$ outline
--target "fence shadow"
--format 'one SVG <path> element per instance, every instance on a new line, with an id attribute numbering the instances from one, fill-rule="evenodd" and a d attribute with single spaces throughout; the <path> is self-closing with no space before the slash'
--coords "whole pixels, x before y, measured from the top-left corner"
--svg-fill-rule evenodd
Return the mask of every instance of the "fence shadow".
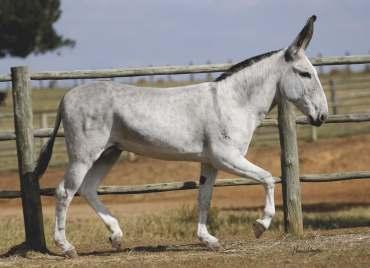
<path id="1" fill-rule="evenodd" d="M 0 254 L 0 259 L 19 256 L 20 257 L 28 258 L 30 255 L 39 254 L 47 254 L 51 256 L 58 257 L 62 257 L 62 255 L 52 252 L 47 249 L 43 252 L 42 253 L 31 250 L 27 245 L 25 241 L 21 243 L 11 247 L 8 251 L 2 254 Z"/>
<path id="2" fill-rule="evenodd" d="M 109 256 L 117 254 L 128 253 L 150 253 L 173 252 L 192 252 L 209 251 L 209 249 L 200 243 L 191 243 L 187 244 L 178 244 L 156 245 L 139 246 L 133 247 L 129 247 L 119 250 L 110 249 L 108 250 L 96 250 L 84 252 L 79 252 L 78 255 L 82 257 L 91 256 Z M 26 258 L 30 257 L 28 252 L 31 252 L 42 255 L 44 253 L 37 253 L 29 250 L 24 242 L 20 244 L 12 247 L 6 252 L 0 255 L 0 259 L 18 256 L 21 257 Z M 64 255 L 60 253 L 57 253 L 47 250 L 46 254 L 52 257 L 64 258 Z"/>

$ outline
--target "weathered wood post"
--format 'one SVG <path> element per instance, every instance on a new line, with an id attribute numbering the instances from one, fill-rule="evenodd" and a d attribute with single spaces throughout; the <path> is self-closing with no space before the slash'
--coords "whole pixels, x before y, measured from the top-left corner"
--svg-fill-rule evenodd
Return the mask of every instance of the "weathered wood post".
<path id="1" fill-rule="evenodd" d="M 33 177 L 33 171 L 35 167 L 34 156 L 33 116 L 32 111 L 32 104 L 30 88 L 30 79 L 27 67 L 11 67 L 14 118 L 18 161 L 18 167 L 19 171 L 22 203 L 25 229 L 26 243 L 27 248 L 37 251 L 46 252 L 46 246 L 44 234 L 43 219 L 40 195 L 39 181 Z"/>
<path id="2" fill-rule="evenodd" d="M 299 176 L 299 163 L 295 116 L 293 105 L 286 100 L 281 100 L 278 106 L 278 116 L 281 151 L 281 171 L 283 198 L 284 221 L 285 231 L 297 236 L 303 236 L 303 221 L 302 217 L 301 194 Z"/>

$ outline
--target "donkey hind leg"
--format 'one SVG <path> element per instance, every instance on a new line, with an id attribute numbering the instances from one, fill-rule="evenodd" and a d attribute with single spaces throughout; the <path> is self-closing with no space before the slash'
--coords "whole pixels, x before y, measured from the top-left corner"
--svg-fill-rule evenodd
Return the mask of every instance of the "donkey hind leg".
<path id="1" fill-rule="evenodd" d="M 212 195 L 213 187 L 217 174 L 217 169 L 210 165 L 202 163 L 201 168 L 200 181 L 198 199 L 198 211 L 199 215 L 198 222 L 197 235 L 201 242 L 205 244 L 208 247 L 212 249 L 218 249 L 220 246 L 217 238 L 209 234 L 207 227 L 207 223 L 208 209 L 209 211 Z"/>
<path id="2" fill-rule="evenodd" d="M 253 229 L 256 239 L 260 237 L 264 231 L 268 229 L 271 223 L 272 219 L 275 214 L 274 191 L 275 181 L 272 176 L 269 172 L 253 164 L 244 158 L 245 157 L 238 153 L 229 153 L 227 158 L 224 156 L 215 158 L 215 165 L 221 169 L 235 174 L 239 176 L 251 178 L 263 184 L 265 191 L 265 204 L 263 216 L 262 218 L 257 220 L 253 225 Z"/>
<path id="3" fill-rule="evenodd" d="M 66 238 L 65 232 L 66 222 L 66 216 L 68 208 L 75 194 L 78 190 L 87 172 L 90 167 L 91 166 L 87 164 L 82 162 L 73 161 L 69 165 L 63 179 L 58 186 L 55 191 L 56 201 L 55 222 L 54 239 L 57 246 L 59 246 L 67 257 L 76 257 L 77 255 L 76 251 L 73 245 L 68 242 Z"/>
<path id="4" fill-rule="evenodd" d="M 98 160 L 96 160 L 86 175 L 84 180 L 79 190 L 79 192 L 86 200 L 95 211 L 105 224 L 112 234 L 109 238 L 113 248 L 120 250 L 123 233 L 120 227 L 117 219 L 111 215 L 109 211 L 98 198 L 97 193 L 97 189 L 102 180 L 106 175 L 117 160 L 121 154 L 121 150 L 114 147 L 112 147 L 103 152 Z"/>

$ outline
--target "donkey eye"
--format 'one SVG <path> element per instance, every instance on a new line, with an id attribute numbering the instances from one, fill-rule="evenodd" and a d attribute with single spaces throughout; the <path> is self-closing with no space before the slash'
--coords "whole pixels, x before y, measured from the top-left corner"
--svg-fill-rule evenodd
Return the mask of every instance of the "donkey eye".
<path id="1" fill-rule="evenodd" d="M 302 77 L 307 78 L 311 78 L 311 74 L 308 72 L 299 72 L 299 75 Z"/>

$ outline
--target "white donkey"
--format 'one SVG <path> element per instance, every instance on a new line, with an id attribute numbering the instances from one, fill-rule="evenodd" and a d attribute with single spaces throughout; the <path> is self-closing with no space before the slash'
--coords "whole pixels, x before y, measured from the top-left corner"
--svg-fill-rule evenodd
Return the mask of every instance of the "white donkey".
<path id="1" fill-rule="evenodd" d="M 79 192 L 93 208 L 111 232 L 110 240 L 114 248 L 119 248 L 123 234 L 118 222 L 97 198 L 97 188 L 104 177 L 118 158 L 122 150 L 161 159 L 197 161 L 201 163 L 199 198 L 199 214 L 197 234 L 200 240 L 211 249 L 219 247 L 218 239 L 207 232 L 207 215 L 210 205 L 213 187 L 218 169 L 244 177 L 251 178 L 263 184 L 266 191 L 264 212 L 262 218 L 257 220 L 253 227 L 257 238 L 268 228 L 275 213 L 274 200 L 274 179 L 269 172 L 251 163 L 244 157 L 247 151 L 254 131 L 272 107 L 283 98 L 293 102 L 310 120 L 312 124 L 319 126 L 326 120 L 328 112 L 327 101 L 316 71 L 309 61 L 304 52 L 310 41 L 313 33 L 313 24 L 316 18 L 312 16 L 293 42 L 288 48 L 263 54 L 236 64 L 214 81 L 189 86 L 163 89 L 151 88 L 143 88 L 111 82 L 100 82 L 79 86 L 69 91 L 61 101 L 53 134 L 41 152 L 35 172 L 36 176 L 41 177 L 49 162 L 55 137 L 61 121 L 64 127 L 66 144 L 69 158 L 69 164 L 63 179 L 56 189 L 56 204 L 55 241 L 67 257 L 77 256 L 74 246 L 67 241 L 65 233 L 66 223 L 66 212 L 75 193 Z"/>

